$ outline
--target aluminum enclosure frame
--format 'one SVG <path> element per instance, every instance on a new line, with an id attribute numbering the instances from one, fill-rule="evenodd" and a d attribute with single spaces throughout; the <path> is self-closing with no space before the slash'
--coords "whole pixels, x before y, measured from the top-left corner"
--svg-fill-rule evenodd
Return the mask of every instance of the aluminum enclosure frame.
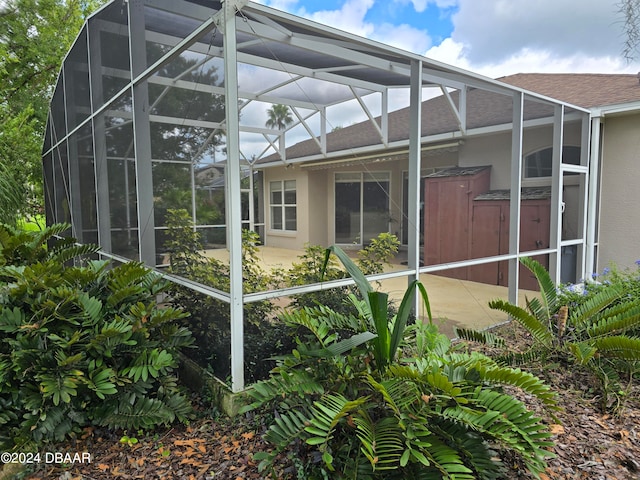
<path id="1" fill-rule="evenodd" d="M 348 284 L 349 280 L 243 295 L 241 240 L 242 232 L 241 169 L 273 154 L 279 156 L 272 164 L 330 161 L 373 151 L 372 145 L 346 151 L 327 150 L 327 109 L 355 100 L 380 137 L 378 148 L 409 150 L 409 224 L 418 225 L 422 145 L 500 131 L 511 131 L 511 178 L 510 237 L 509 254 L 437 266 L 419 267 L 419 231 L 409 235 L 407 270 L 371 277 L 379 280 L 401 275 L 413 280 L 423 273 L 502 260 L 509 260 L 509 301 L 516 302 L 518 290 L 519 245 L 520 199 L 522 172 L 522 139 L 525 126 L 538 123 L 552 126 L 554 138 L 551 227 L 552 239 L 548 252 L 552 275 L 559 281 L 561 247 L 580 244 L 582 275 L 593 270 L 593 256 L 589 254 L 594 234 L 596 169 L 590 166 L 590 111 L 499 82 L 473 73 L 244 0 L 207 1 L 165 0 L 115 0 L 94 14 L 85 25 L 64 63 L 52 103 L 43 152 L 48 224 L 67 220 L 72 226 L 71 234 L 83 242 L 91 239 L 82 233 L 95 221 L 95 233 L 104 255 L 123 262 L 138 259 L 155 269 L 157 256 L 153 174 L 154 156 L 149 121 L 210 130 L 210 142 L 217 135 L 225 135 L 226 226 L 231 276 L 229 293 L 169 275 L 172 280 L 228 303 L 231 310 L 231 365 L 232 391 L 244 390 L 243 304 Z M 136 179 L 126 178 L 127 189 L 133 185 L 137 209 L 129 221 L 137 233 L 135 258 L 123 256 L 112 249 L 112 210 L 106 158 L 111 155 L 104 132 L 110 128 L 132 133 L 132 146 L 122 155 L 125 174 L 132 150 Z M 148 99 L 150 85 L 225 97 L 223 118 L 181 118 L 155 113 Z M 579 239 L 561 240 L 562 179 L 566 171 L 584 175 L 592 190 L 584 189 L 583 230 Z M 479 129 L 468 126 L 466 94 L 474 88 L 505 97 L 514 105 L 511 120 Z M 457 122 L 457 130 L 427 138 L 421 132 L 424 92 L 439 88 Z M 224 65 L 224 80 L 218 84 L 198 83 L 185 70 L 172 77 L 157 74 L 182 55 L 201 59 L 201 64 L 219 59 Z M 281 130 L 243 123 L 241 115 L 257 102 L 289 105 L 296 117 L 293 124 Z M 390 93 L 400 89 L 408 90 L 410 117 L 408 142 L 389 139 Z M 564 124 L 570 116 L 582 123 L 582 157 L 580 165 L 563 164 L 561 155 Z M 302 126 L 317 145 L 319 153 L 307 157 L 287 158 L 287 132 Z M 111 54 L 104 37 L 128 40 L 128 65 L 111 66 L 100 59 Z M 239 81 L 238 65 L 276 74 L 278 79 L 269 85 Z M 265 147 L 257 156 L 244 155 L 241 134 L 262 135 Z M 552 107 L 554 114 L 548 118 L 528 119 L 523 115 L 525 101 Z M 84 160 L 77 146 L 86 141 L 85 155 L 93 163 L 94 188 L 88 188 L 81 172 Z M 157 58 L 148 58 L 145 41 L 167 46 Z M 88 222 L 83 212 L 83 202 L 95 202 L 95 218 Z M 380 114 L 378 121 L 365 100 L 375 97 Z M 107 126 L 105 120 L 117 108 L 121 123 Z M 87 58 L 77 62 L 72 52 L 86 50 Z M 209 148 L 206 141 L 200 144 L 196 157 Z M 108 87 L 103 84 L 107 76 L 118 80 Z M 75 101 L 86 88 L 87 101 Z M 457 104 L 450 94 L 459 91 Z"/>

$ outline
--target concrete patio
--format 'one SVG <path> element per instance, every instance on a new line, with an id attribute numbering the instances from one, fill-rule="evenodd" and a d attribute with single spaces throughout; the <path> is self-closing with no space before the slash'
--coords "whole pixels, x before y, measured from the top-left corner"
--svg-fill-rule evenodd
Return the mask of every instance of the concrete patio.
<path id="1" fill-rule="evenodd" d="M 429 274 L 422 274 L 420 278 L 426 289 L 429 296 L 433 319 L 440 327 L 442 332 L 453 337 L 455 327 L 482 329 L 503 323 L 507 320 L 507 315 L 502 312 L 490 309 L 487 304 L 490 300 L 498 298 L 507 299 L 508 293 L 505 287 L 455 279 Z M 269 247 L 259 247 L 258 254 L 265 269 L 269 269 L 279 267 L 287 269 L 303 255 L 303 251 Z M 379 281 L 379 290 L 386 292 L 399 304 L 408 283 L 406 276 Z M 228 261 L 228 252 L 225 248 L 215 250 L 207 250 L 206 255 L 222 261 Z M 399 263 L 402 257 L 401 253 L 387 271 L 400 271 L 407 268 Z M 523 305 L 525 301 L 525 296 L 537 295 L 535 291 L 519 291 L 519 304 Z M 420 317 L 425 318 L 427 313 L 420 311 Z"/>

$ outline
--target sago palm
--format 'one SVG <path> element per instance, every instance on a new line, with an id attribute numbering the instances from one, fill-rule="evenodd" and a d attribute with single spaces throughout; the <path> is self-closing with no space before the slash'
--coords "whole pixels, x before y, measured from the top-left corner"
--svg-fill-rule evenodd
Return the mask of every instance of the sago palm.
<path id="1" fill-rule="evenodd" d="M 362 273 L 340 249 L 334 247 L 330 250 L 337 255 L 355 281 L 362 296 L 351 296 L 359 315 L 343 315 L 323 306 L 295 310 L 281 315 L 285 322 L 302 328 L 297 348 L 289 355 L 280 358 L 270 378 L 253 386 L 248 392 L 255 401 L 246 410 L 267 407 L 276 414 L 265 437 L 274 447 L 273 451 L 257 454 L 263 468 L 269 468 L 280 452 L 289 451 L 304 468 L 298 478 L 411 478 L 482 479 L 499 478 L 502 466 L 495 458 L 494 446 L 517 453 L 534 475 L 544 470 L 550 442 L 545 426 L 518 400 L 502 392 L 501 385 L 511 385 L 536 396 L 551 409 L 555 409 L 555 395 L 536 377 L 520 370 L 498 365 L 486 356 L 455 351 L 447 337 L 439 333 L 428 314 L 426 321 L 407 326 L 410 301 L 417 287 L 428 306 L 425 289 L 418 282 L 407 291 L 396 316 L 388 316 L 387 295 L 373 290 Z"/>
<path id="2" fill-rule="evenodd" d="M 610 387 L 617 388 L 620 373 L 634 373 L 640 358 L 640 338 L 634 336 L 640 326 L 640 298 L 631 297 L 618 285 L 612 285 L 601 289 L 585 302 L 571 307 L 560 303 L 560 295 L 549 274 L 541 264 L 527 257 L 520 260 L 537 278 L 540 289 L 540 298 L 527 298 L 525 308 L 510 303 L 499 298 L 488 303 L 491 308 L 507 313 L 510 319 L 517 322 L 529 332 L 534 341 L 530 348 L 523 352 L 509 353 L 499 356 L 498 361 L 504 364 L 520 364 L 532 361 L 553 359 L 586 367 L 601 380 L 605 395 Z M 481 332 L 458 328 L 457 333 L 462 339 L 496 345 L 506 345 L 505 340 L 487 332 Z"/>

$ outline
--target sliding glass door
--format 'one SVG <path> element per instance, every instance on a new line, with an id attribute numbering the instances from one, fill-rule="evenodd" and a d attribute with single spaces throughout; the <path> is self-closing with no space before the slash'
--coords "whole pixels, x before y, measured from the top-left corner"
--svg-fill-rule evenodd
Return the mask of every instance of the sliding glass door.
<path id="1" fill-rule="evenodd" d="M 366 245 L 381 233 L 389 231 L 389 173 L 385 172 L 366 173 L 358 172 L 356 173 L 336 173 L 335 178 L 335 243 L 342 244 Z"/>

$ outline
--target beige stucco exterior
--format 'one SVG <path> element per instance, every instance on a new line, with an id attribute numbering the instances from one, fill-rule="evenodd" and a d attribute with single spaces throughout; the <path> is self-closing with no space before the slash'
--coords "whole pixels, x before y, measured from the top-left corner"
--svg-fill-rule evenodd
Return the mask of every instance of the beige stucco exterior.
<path id="1" fill-rule="evenodd" d="M 282 248 L 301 249 L 307 244 L 327 246 L 335 243 L 335 174 L 340 173 L 386 173 L 389 178 L 389 221 L 388 231 L 402 238 L 403 179 L 408 171 L 408 159 L 382 161 L 374 157 L 366 160 L 353 160 L 326 164 L 316 163 L 309 166 L 297 164 L 264 169 L 265 245 Z M 510 170 L 512 141 L 510 132 L 467 137 L 455 150 L 436 151 L 426 150 L 422 155 L 422 176 L 443 168 L 458 166 L 482 166 L 491 165 L 491 190 L 509 189 L 511 180 Z M 271 225 L 269 195 L 269 182 L 295 179 L 297 192 L 297 231 L 293 232 L 272 230 Z M 566 207 L 563 222 L 563 238 L 576 238 L 582 227 L 578 223 L 579 213 L 574 206 L 580 205 L 578 178 L 570 178 L 566 183 L 563 194 Z M 553 133 L 550 125 L 526 129 L 523 138 L 523 155 L 552 146 Z M 580 146 L 580 125 L 574 122 L 565 124 L 564 145 Z M 552 180 L 547 179 L 523 180 L 523 186 L 549 186 Z M 351 245 L 343 245 L 346 249 Z"/>
<path id="2" fill-rule="evenodd" d="M 622 269 L 627 268 L 636 269 L 635 261 L 640 259 L 640 193 L 640 115 L 637 111 L 633 114 L 605 117 L 603 129 L 599 230 L 598 228 L 598 265 L 600 270 L 612 264 Z"/>

